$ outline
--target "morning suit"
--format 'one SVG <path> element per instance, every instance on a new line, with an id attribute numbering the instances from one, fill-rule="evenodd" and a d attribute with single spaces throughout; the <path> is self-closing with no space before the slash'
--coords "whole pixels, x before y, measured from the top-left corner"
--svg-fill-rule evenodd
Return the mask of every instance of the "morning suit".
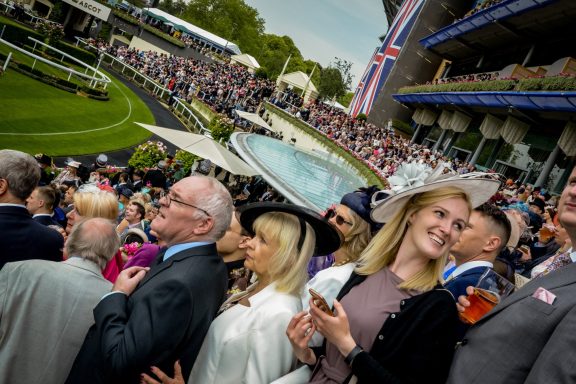
<path id="1" fill-rule="evenodd" d="M 0 244 L 2 244 L 2 251 L 0 254 L 0 269 L 5 263 L 33 259 L 41 259 L 55 261 L 62 261 L 62 250 L 64 241 L 62 235 L 56 231 L 34 221 L 25 206 L 0 205 Z"/>
<path id="2" fill-rule="evenodd" d="M 0 383 L 52 384 L 60 384 L 64 382 L 90 326 L 94 323 L 92 311 L 102 296 L 111 290 L 112 284 L 103 278 L 99 267 L 94 263 L 77 257 L 73 257 L 63 262 L 54 262 L 42 260 L 32 260 L 6 264 L 0 272 Z"/>
<path id="3" fill-rule="evenodd" d="M 188 377 L 209 326 L 225 297 L 227 282 L 226 266 L 217 254 L 215 244 L 211 243 L 180 251 L 152 268 L 129 297 L 121 293 L 114 293 L 103 298 L 94 310 L 95 325 L 91 328 L 77 357 L 66 383 L 88 384 L 93 383 L 139 383 L 141 373 L 146 373 L 153 364 L 172 376 L 174 362 L 179 359 L 184 377 Z"/>
<path id="4" fill-rule="evenodd" d="M 452 384 L 467 383 L 513 384 L 518 383 L 534 384 L 549 383 L 576 383 L 576 353 L 574 349 L 576 341 L 576 264 L 573 263 L 541 278 L 532 280 L 515 293 L 506 298 L 490 312 L 470 328 L 455 355 L 448 382 Z M 540 286 L 557 296 L 551 305 L 532 296 Z"/>

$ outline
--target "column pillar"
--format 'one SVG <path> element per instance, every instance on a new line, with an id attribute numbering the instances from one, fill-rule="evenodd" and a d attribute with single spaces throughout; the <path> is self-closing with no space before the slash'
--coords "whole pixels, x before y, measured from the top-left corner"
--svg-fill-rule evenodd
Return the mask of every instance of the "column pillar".
<path id="1" fill-rule="evenodd" d="M 486 168 L 492 168 L 494 164 L 497 159 L 498 154 L 500 150 L 504 144 L 504 140 L 501 136 L 496 143 L 491 155 L 490 156 L 485 165 Z"/>
<path id="2" fill-rule="evenodd" d="M 416 130 L 415 131 L 410 141 L 411 145 L 412 144 L 416 143 L 418 137 L 421 131 L 422 125 L 423 124 L 417 124 Z"/>
<path id="3" fill-rule="evenodd" d="M 535 186 L 543 186 L 546 182 L 554 166 L 556 160 L 560 152 L 560 148 L 557 144 L 554 149 L 550 154 L 545 164 L 544 165 L 542 170 L 535 183 Z"/>
<path id="4" fill-rule="evenodd" d="M 469 162 L 470 165 L 475 165 L 485 145 L 487 140 L 485 136 L 482 136 L 482 138 L 477 148 L 473 154 L 472 157 Z"/>
<path id="5" fill-rule="evenodd" d="M 452 147 L 454 145 L 460 134 L 460 132 L 454 132 L 447 145 L 443 152 L 444 155 L 447 155 Z"/>
<path id="6" fill-rule="evenodd" d="M 443 129 L 441 134 L 437 141 L 434 145 L 432 149 L 432 152 L 435 152 L 439 150 L 441 144 L 444 140 L 447 132 L 447 130 Z"/>

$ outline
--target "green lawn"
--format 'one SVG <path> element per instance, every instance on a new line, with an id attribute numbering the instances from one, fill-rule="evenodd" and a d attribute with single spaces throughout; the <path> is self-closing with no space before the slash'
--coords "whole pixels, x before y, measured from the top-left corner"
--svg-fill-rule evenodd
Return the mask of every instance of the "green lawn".
<path id="1" fill-rule="evenodd" d="M 64 91 L 23 75 L 9 68 L 6 73 L 0 77 L 0 148 L 16 149 L 33 154 L 41 152 L 54 156 L 77 155 L 105 152 L 130 147 L 143 141 L 150 136 L 150 132 L 138 126 L 133 122 L 155 123 L 153 115 L 142 101 L 124 85 L 109 75 L 114 82 L 108 86 L 110 101 L 93 100 Z"/>

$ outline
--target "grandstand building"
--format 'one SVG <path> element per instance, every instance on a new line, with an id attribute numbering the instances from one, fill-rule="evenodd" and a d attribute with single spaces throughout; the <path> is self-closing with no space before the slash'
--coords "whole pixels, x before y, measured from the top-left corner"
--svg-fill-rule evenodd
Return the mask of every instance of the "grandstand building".
<path id="1" fill-rule="evenodd" d="M 465 160 L 481 169 L 491 168 L 513 179 L 545 187 L 552 191 L 559 191 L 575 163 L 576 149 L 576 34 L 576 0 L 480 0 L 472 1 L 450 0 L 405 0 L 393 22 L 382 46 L 374 56 L 359 85 L 351 106 L 351 114 L 366 113 L 369 121 L 382 126 L 390 119 L 409 120 L 414 128 L 413 142 L 426 144 L 450 156 Z"/>

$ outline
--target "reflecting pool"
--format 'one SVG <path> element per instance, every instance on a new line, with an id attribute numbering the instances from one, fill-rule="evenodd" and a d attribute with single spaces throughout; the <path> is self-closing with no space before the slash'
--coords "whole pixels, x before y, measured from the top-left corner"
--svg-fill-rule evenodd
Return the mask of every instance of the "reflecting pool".
<path id="1" fill-rule="evenodd" d="M 323 211 L 334 203 L 338 203 L 343 195 L 367 185 L 366 181 L 355 169 L 339 158 L 331 154 L 304 151 L 282 141 L 265 136 L 247 133 L 234 133 L 231 138 L 231 142 L 238 153 L 247 163 L 257 170 L 268 183 L 293 203 L 305 206 L 317 211 Z"/>

